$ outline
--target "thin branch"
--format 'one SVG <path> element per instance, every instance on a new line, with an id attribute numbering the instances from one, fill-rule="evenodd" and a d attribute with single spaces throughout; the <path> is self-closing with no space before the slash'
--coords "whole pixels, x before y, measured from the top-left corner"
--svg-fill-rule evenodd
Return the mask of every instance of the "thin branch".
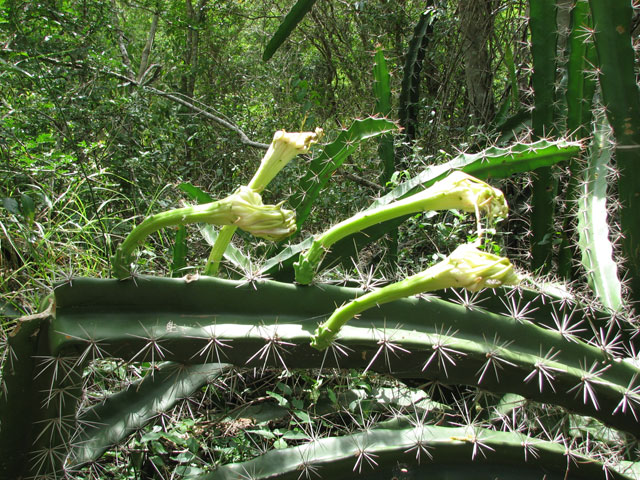
<path id="1" fill-rule="evenodd" d="M 122 58 L 123 62 L 126 68 L 130 78 L 134 78 L 134 71 L 132 67 L 131 61 L 126 48 L 124 36 L 124 33 L 120 25 L 118 14 L 118 9 L 116 4 L 116 0 L 112 0 L 113 14 L 113 21 L 116 28 L 117 34 L 118 45 Z"/>
<path id="2" fill-rule="evenodd" d="M 146 85 L 139 85 L 136 80 L 120 73 L 108 70 L 100 69 L 79 63 L 71 62 L 65 62 L 49 57 L 40 57 L 44 61 L 77 69 L 86 68 L 122 80 L 126 84 L 130 84 L 138 87 L 145 91 L 164 97 L 186 107 L 200 115 L 201 115 L 238 134 L 242 143 L 248 146 L 267 150 L 269 145 L 249 139 L 245 133 L 237 126 L 231 122 L 211 113 L 204 109 L 197 106 L 192 102 L 179 97 L 177 93 L 171 93 Z"/>
<path id="3" fill-rule="evenodd" d="M 159 11 L 156 11 L 152 17 L 152 21 L 146 42 L 144 48 L 142 52 L 141 57 L 137 78 L 137 82 L 140 83 L 144 77 L 147 72 L 151 50 L 153 45 L 160 15 Z"/>
<path id="4" fill-rule="evenodd" d="M 174 94 L 170 93 L 148 86 L 143 86 L 143 90 L 153 93 L 171 100 L 182 105 L 207 118 L 237 133 L 240 137 L 241 143 L 257 148 L 266 149 L 270 148 L 268 144 L 252 141 L 246 135 L 239 127 L 205 110 L 198 107 L 192 103 L 179 97 Z"/>
<path id="5" fill-rule="evenodd" d="M 376 190 L 381 190 L 384 188 L 380 185 L 363 178 L 351 173 L 347 172 L 337 172 L 337 175 L 346 178 L 355 182 L 359 184 Z"/>

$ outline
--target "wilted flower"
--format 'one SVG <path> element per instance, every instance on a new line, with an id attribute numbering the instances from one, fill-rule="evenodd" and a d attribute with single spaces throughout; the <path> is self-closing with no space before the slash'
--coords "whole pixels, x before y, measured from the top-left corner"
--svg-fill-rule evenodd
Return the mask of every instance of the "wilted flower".
<path id="1" fill-rule="evenodd" d="M 435 200 L 440 195 L 442 205 L 436 209 L 453 208 L 472 213 L 485 212 L 490 218 L 507 218 L 508 208 L 504 195 L 501 191 L 478 179 L 461 171 L 454 171 L 431 187 L 405 200 L 412 199 L 416 200 L 422 196 Z M 433 206 L 429 205 L 429 209 L 435 209 Z"/>
<path id="2" fill-rule="evenodd" d="M 279 241 L 293 234 L 297 230 L 295 212 L 282 208 L 281 204 L 275 205 L 263 205 L 261 196 L 249 187 L 243 186 L 225 200 L 231 201 L 231 213 L 234 217 L 232 224 L 256 236 L 274 241 Z"/>
<path id="3" fill-rule="evenodd" d="M 485 213 L 493 218 L 505 218 L 509 210 L 502 192 L 486 183 L 460 171 L 455 171 L 429 188 L 400 200 L 363 211 L 335 225 L 320 235 L 316 236 L 310 248 L 300 256 L 294 266 L 297 283 L 310 284 L 326 253 L 334 243 L 348 236 L 372 226 L 389 220 L 422 211 L 457 209 L 477 214 L 478 234 L 481 235 L 480 212 Z"/>
<path id="4" fill-rule="evenodd" d="M 508 258 L 499 256 L 479 250 L 474 244 L 464 244 L 456 248 L 443 262 L 443 276 L 449 276 L 451 281 L 450 287 L 461 287 L 472 291 L 476 291 L 486 288 L 494 288 L 504 285 L 516 285 L 520 280 Z"/>
<path id="5" fill-rule="evenodd" d="M 288 162 L 298 155 L 307 153 L 311 145 L 317 142 L 322 136 L 323 132 L 321 128 L 316 128 L 315 132 L 304 132 L 288 133 L 284 130 L 277 131 L 274 136 L 268 150 L 263 158 L 259 168 L 248 186 L 257 192 L 261 192 L 267 185 Z"/>

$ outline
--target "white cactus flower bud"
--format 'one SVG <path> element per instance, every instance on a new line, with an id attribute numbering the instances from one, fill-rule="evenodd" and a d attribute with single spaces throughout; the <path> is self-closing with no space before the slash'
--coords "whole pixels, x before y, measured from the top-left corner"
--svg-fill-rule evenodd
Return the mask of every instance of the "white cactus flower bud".
<path id="1" fill-rule="evenodd" d="M 274 135 L 273 139 L 257 171 L 248 186 L 257 192 L 262 192 L 268 184 L 286 164 L 299 154 L 304 154 L 308 152 L 311 145 L 317 142 L 322 137 L 323 133 L 322 129 L 316 128 L 315 132 L 303 132 L 289 133 L 284 130 L 277 131 Z"/>

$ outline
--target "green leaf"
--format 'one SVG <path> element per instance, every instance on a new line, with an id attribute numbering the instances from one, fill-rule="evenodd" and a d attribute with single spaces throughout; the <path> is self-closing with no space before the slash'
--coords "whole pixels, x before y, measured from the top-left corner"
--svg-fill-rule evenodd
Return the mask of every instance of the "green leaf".
<path id="1" fill-rule="evenodd" d="M 20 213 L 20 208 L 19 204 L 15 199 L 7 197 L 4 197 L 2 201 L 3 206 L 6 210 L 15 215 L 19 215 Z"/>
<path id="2" fill-rule="evenodd" d="M 178 277 L 182 276 L 181 270 L 186 267 L 186 256 L 187 252 L 186 235 L 186 227 L 182 225 L 177 228 L 174 242 L 172 259 L 171 270 L 171 277 Z"/>
<path id="3" fill-rule="evenodd" d="M 179 463 L 188 463 L 192 461 L 196 456 L 193 452 L 187 451 L 188 452 L 183 452 L 178 454 L 178 455 L 172 457 L 172 461 L 173 460 Z"/>
<path id="4" fill-rule="evenodd" d="M 21 194 L 20 201 L 21 209 L 24 221 L 27 225 L 31 225 L 35 218 L 35 204 L 33 200 L 30 196 L 26 194 Z"/>
<path id="5" fill-rule="evenodd" d="M 178 188 L 187 194 L 192 200 L 196 201 L 200 204 L 213 202 L 214 200 L 211 196 L 199 188 L 195 186 L 188 182 L 184 182 L 180 184 L 179 183 Z"/>
<path id="6" fill-rule="evenodd" d="M 281 395 L 277 393 L 271 391 L 267 391 L 266 394 L 277 401 L 279 406 L 284 407 L 288 406 L 289 403 L 287 399 Z"/>
<path id="7" fill-rule="evenodd" d="M 269 41 L 263 53 L 262 60 L 266 62 L 272 57 L 275 52 L 284 42 L 289 36 L 298 24 L 312 8 L 316 0 L 298 0 L 285 17 L 283 21 L 278 28 L 276 32 Z"/>

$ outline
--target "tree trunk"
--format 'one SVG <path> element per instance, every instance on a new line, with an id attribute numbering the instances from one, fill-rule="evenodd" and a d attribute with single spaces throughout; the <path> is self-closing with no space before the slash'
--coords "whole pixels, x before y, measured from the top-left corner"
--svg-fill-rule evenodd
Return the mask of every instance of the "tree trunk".
<path id="1" fill-rule="evenodd" d="M 182 93 L 191 99 L 194 93 L 197 74 L 199 50 L 199 28 L 204 20 L 205 14 L 205 8 L 208 0 L 199 0 L 195 8 L 191 0 L 186 0 L 186 9 L 188 25 L 186 34 L 185 57 L 185 66 L 187 70 L 182 77 Z"/>
<path id="2" fill-rule="evenodd" d="M 492 121 L 495 111 L 494 99 L 492 92 L 492 86 L 493 76 L 489 51 L 489 42 L 493 33 L 494 25 L 494 14 L 498 2 L 494 0 L 459 0 L 459 7 L 460 29 L 464 54 L 465 72 L 468 100 L 470 104 L 475 124 L 479 125 Z"/>

